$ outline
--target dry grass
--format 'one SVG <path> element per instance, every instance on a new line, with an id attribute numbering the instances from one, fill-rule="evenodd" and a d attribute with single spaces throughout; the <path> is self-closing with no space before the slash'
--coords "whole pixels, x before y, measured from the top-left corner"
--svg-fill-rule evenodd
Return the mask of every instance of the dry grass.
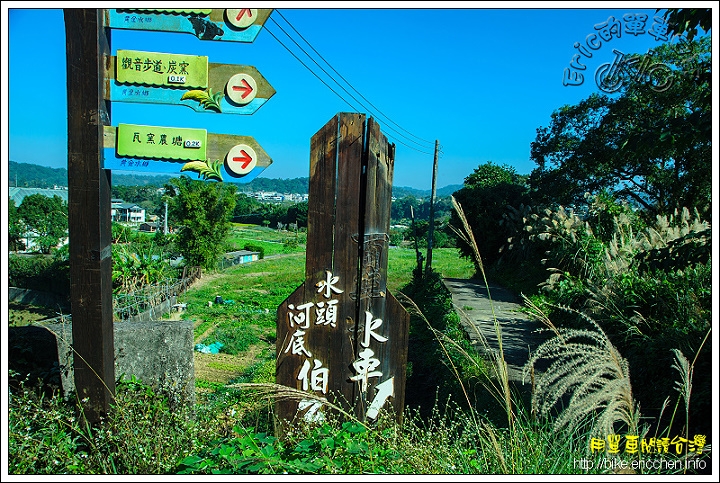
<path id="1" fill-rule="evenodd" d="M 234 355 L 221 353 L 215 354 L 209 354 L 197 352 L 194 353 L 194 357 L 195 379 L 202 380 L 211 383 L 216 383 L 225 384 L 243 374 L 247 367 L 254 363 L 261 350 L 259 347 L 252 347 L 241 355 Z"/>
<path id="2" fill-rule="evenodd" d="M 549 367 L 536 378 L 532 401 L 534 412 L 542 417 L 553 417 L 555 411 L 568 394 L 570 398 L 555 419 L 554 427 L 557 431 L 566 430 L 574 433 L 583 423 L 592 422 L 591 434 L 603 437 L 616 432 L 615 424 L 619 422 L 625 425 L 625 430 L 630 434 L 638 434 L 639 410 L 632 394 L 628 363 L 611 343 L 605 333 L 594 320 L 576 311 L 563 307 L 557 307 L 577 314 L 588 323 L 589 329 L 577 329 L 557 328 L 541 310 L 525 298 L 534 315 L 556 335 L 542 344 L 532 355 L 523 372 L 527 377 L 539 361 L 549 360 Z"/>

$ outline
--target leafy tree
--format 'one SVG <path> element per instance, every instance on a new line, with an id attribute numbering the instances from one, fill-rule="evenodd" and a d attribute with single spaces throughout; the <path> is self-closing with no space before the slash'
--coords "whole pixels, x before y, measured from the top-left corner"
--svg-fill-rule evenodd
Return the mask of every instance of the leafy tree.
<path id="1" fill-rule="evenodd" d="M 245 223 L 252 223 L 251 219 L 256 216 L 260 209 L 262 203 L 254 198 L 243 193 L 237 193 L 236 202 L 233 214 L 234 220 Z"/>
<path id="2" fill-rule="evenodd" d="M 518 206 L 522 203 L 527 203 L 527 189 L 521 176 L 517 174 L 512 166 L 505 165 L 501 166 L 487 161 L 474 170 L 472 174 L 465 178 L 464 186 L 455 193 L 454 197 L 461 205 L 471 227 L 481 255 L 485 264 L 489 265 L 499 260 L 499 251 L 508 238 L 501 221 L 509 206 Z M 458 247 L 462 256 L 473 258 L 472 248 L 458 239 Z M 455 227 L 462 227 L 457 215 L 454 211 L 449 222 Z"/>
<path id="3" fill-rule="evenodd" d="M 230 230 L 230 219 L 236 204 L 236 186 L 232 184 L 208 182 L 193 180 L 186 176 L 170 179 L 165 188 L 169 195 L 168 215 L 177 228 L 176 241 L 177 248 L 188 266 L 200 266 L 207 269 L 214 269 L 223 249 L 224 243 Z"/>
<path id="4" fill-rule="evenodd" d="M 297 203 L 289 207 L 287 213 L 286 218 L 288 224 L 293 223 L 297 223 L 298 228 L 301 227 L 307 227 L 308 219 L 308 202 L 300 202 L 302 203 Z"/>
<path id="5" fill-rule="evenodd" d="M 123 292 L 128 293 L 146 286 L 158 283 L 171 277 L 172 270 L 166 261 L 162 248 L 151 243 L 146 245 L 131 244 L 114 246 L 112 254 L 113 258 L 112 278 L 113 282 L 113 289 L 115 293 Z"/>
<path id="6" fill-rule="evenodd" d="M 14 199 L 9 198 L 8 209 L 8 223 L 9 225 L 8 230 L 9 246 L 10 250 L 17 251 L 23 249 L 25 245 L 22 239 L 25 232 L 20 215 L 19 214 Z"/>
<path id="7" fill-rule="evenodd" d="M 710 38 L 704 37 L 697 40 L 663 44 L 649 54 L 653 63 L 668 66 L 672 74 L 662 79 L 638 79 L 633 76 L 623 77 L 618 97 L 594 94 L 574 106 L 564 106 L 552 113 L 550 126 L 538 129 L 536 140 L 531 145 L 531 158 L 537 165 L 530 178 L 530 183 L 536 194 L 536 199 L 544 203 L 583 204 L 587 193 L 593 195 L 605 191 L 644 209 L 650 218 L 684 206 L 704 212 L 709 206 L 710 198 L 711 147 Z"/>
<path id="8" fill-rule="evenodd" d="M 410 194 L 394 200 L 391 206 L 391 220 L 397 221 L 404 220 L 409 220 L 413 215 L 416 220 L 428 220 L 430 211 L 430 197 L 423 199 Z M 434 215 L 435 219 L 447 218 L 452 210 L 452 204 L 449 196 L 435 197 L 435 211 Z"/>
<path id="9" fill-rule="evenodd" d="M 17 210 L 28 230 L 34 234 L 33 238 L 42 253 L 50 253 L 51 249 L 59 244 L 62 238 L 67 237 L 68 225 L 68 204 L 55 194 L 52 198 L 39 194 L 34 194 L 25 197 Z"/>
<path id="10" fill-rule="evenodd" d="M 491 188 L 498 185 L 513 183 L 517 178 L 514 168 L 506 165 L 500 166 L 489 161 L 479 166 L 469 175 L 464 179 L 464 188 Z"/>
<path id="11" fill-rule="evenodd" d="M 672 35 L 676 34 L 681 35 L 685 35 L 690 42 L 698 33 L 698 27 L 707 33 L 710 32 L 712 20 L 712 9 L 667 9 L 663 16 L 669 27 L 668 33 Z"/>
<path id="12" fill-rule="evenodd" d="M 412 226 L 407 228 L 396 237 L 394 244 L 398 244 L 405 239 L 409 240 L 416 241 L 419 248 L 427 248 L 428 244 L 429 220 L 419 220 L 414 223 L 414 227 Z M 456 234 L 452 232 L 447 223 L 443 223 L 439 220 L 435 220 L 433 232 L 433 248 L 451 248 L 456 246 Z"/>
<path id="13" fill-rule="evenodd" d="M 419 201 L 414 195 L 407 195 L 392 201 L 391 207 L 391 219 L 396 220 L 407 219 L 411 219 L 411 208 L 413 212 L 412 215 L 417 216 Z"/>

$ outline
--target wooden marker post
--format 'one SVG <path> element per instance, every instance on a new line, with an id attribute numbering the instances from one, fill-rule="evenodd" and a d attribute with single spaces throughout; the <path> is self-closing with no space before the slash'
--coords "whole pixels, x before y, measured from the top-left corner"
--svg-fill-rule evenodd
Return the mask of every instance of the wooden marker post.
<path id="1" fill-rule="evenodd" d="M 308 394 L 307 398 L 279 400 L 276 404 L 276 415 L 287 424 L 300 418 L 310 421 L 320 421 L 330 409 L 317 399 L 322 398 L 351 412 L 361 421 L 377 419 L 380 409 L 391 409 L 401 421 L 404 403 L 409 322 L 409 314 L 386 288 L 392 182 L 394 163 L 394 145 L 389 143 L 372 117 L 367 122 L 364 114 L 339 113 L 311 138 L 311 148 L 307 251 L 305 282 L 282 303 L 277 311 L 276 382 Z"/>
<path id="2" fill-rule="evenodd" d="M 68 210 L 72 323 L 75 386 L 87 420 L 93 423 L 108 412 L 115 393 L 114 340 L 112 305 L 111 172 L 102 168 L 104 126 L 110 123 L 109 108 L 104 100 L 103 88 L 105 65 L 110 53 L 109 42 L 104 29 L 101 9 L 64 9 L 66 34 L 68 110 Z"/>
<path id="3" fill-rule="evenodd" d="M 158 9 L 64 9 L 66 36 L 68 111 L 68 210 L 74 374 L 75 386 L 87 420 L 93 423 L 108 412 L 115 393 L 114 340 L 112 286 L 111 183 L 111 169 L 149 170 L 156 157 L 162 160 L 163 171 L 190 171 L 207 180 L 242 178 L 257 173 L 273 162 L 250 136 L 214 135 L 203 130 L 137 125 L 110 126 L 110 101 L 128 102 L 181 103 L 201 112 L 252 114 L 276 92 L 254 67 L 209 63 L 205 56 L 120 50 L 120 60 L 111 55 L 108 31 L 113 28 L 192 33 L 202 40 L 253 42 L 272 9 Z M 130 68 L 136 55 L 158 68 L 145 76 Z M 195 151 L 194 155 L 154 148 L 172 142 L 173 146 Z M 129 147 L 122 142 L 129 129 L 131 137 L 137 133 L 137 146 Z M 114 149 L 119 139 L 122 153 L 105 156 L 105 148 Z M 167 159 L 183 162 L 182 166 L 163 162 Z M 188 67 L 188 71 L 176 71 L 175 67 Z M 177 86 L 188 87 L 179 94 Z M 208 155 L 198 158 L 197 151 Z"/>

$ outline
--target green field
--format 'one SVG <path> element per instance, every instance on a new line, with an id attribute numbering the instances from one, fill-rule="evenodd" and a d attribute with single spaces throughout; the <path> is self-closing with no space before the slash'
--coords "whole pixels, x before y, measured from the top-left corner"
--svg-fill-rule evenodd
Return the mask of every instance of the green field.
<path id="1" fill-rule="evenodd" d="M 287 253 L 304 253 L 305 234 L 298 232 L 279 230 L 253 225 L 240 224 L 234 223 L 228 241 L 228 246 L 233 250 L 238 250 L 242 249 L 247 245 L 253 245 L 263 247 L 265 257 Z"/>
<path id="2" fill-rule="evenodd" d="M 250 242 L 277 249 L 264 259 L 205 274 L 177 299 L 187 304 L 185 311 L 167 316 L 193 321 L 195 344 L 223 343 L 219 353 L 193 352 L 196 403 L 188 417 L 169 405 L 169 399 L 136 380 L 118 381 L 115 406 L 107 421 L 96 428 L 80 424 L 75 407 L 60 397 L 49 398 L 30 388 L 12 394 L 9 435 L 11 463 L 14 473 L 187 474 L 245 473 L 268 474 L 322 473 L 327 474 L 509 474 L 608 473 L 597 465 L 602 455 L 587 454 L 588 432 L 558 434 L 550 419 L 541 421 L 528 412 L 508 387 L 500 388 L 483 376 L 484 367 L 463 351 L 461 329 L 429 331 L 411 323 L 409 346 L 414 348 L 409 378 L 422 381 L 436 373 L 439 387 L 454 379 L 474 384 L 449 394 L 453 400 L 437 401 L 428 416 L 407 405 L 401 425 L 390 419 L 377 420 L 377 424 L 329 419 L 319 425 L 305 425 L 279 439 L 272 435 L 273 400 L 276 396 L 275 376 L 277 308 L 304 280 L 305 266 L 304 246 L 286 243 L 287 233 L 256 227 L 236 227 L 231 244 Z M 388 252 L 387 288 L 396 295 L 402 289 L 417 290 L 412 284 L 417 252 L 407 248 L 391 248 Z M 442 277 L 471 278 L 474 272 L 473 262 L 459 257 L 456 249 L 436 249 L 433 253 L 433 270 Z M 428 317 L 444 326 L 456 315 L 441 292 L 441 282 L 421 286 L 416 302 L 431 302 Z M 471 404 L 466 390 L 483 390 L 489 393 Z M 619 456 L 617 462 L 627 465 L 630 457 Z M 432 390 L 412 394 L 433 397 Z M 576 467 L 574 461 L 584 461 L 585 468 Z M 446 351 L 454 343 L 460 351 Z M 215 303 L 219 295 L 224 303 Z"/>
<path id="3" fill-rule="evenodd" d="M 195 342 L 208 345 L 218 342 L 223 344 L 220 354 L 196 354 L 196 379 L 201 386 L 214 383 L 253 379 L 251 372 L 256 371 L 258 366 L 266 366 L 265 379 L 255 382 L 272 382 L 270 367 L 274 360 L 276 321 L 276 309 L 303 282 L 305 270 L 305 253 L 296 249 L 290 253 L 278 251 L 259 261 L 235 266 L 222 271 L 206 275 L 177 299 L 188 306 L 181 318 L 193 321 Z M 410 282 L 416 263 L 416 255 L 414 250 L 402 248 L 390 248 L 388 258 L 387 288 L 394 294 Z M 445 248 L 433 250 L 433 268 L 444 276 L 450 277 L 469 278 L 473 273 L 473 264 L 468 260 L 459 258 L 456 249 Z M 283 236 L 275 230 L 256 227 L 236 228 L 233 240 L 251 240 L 255 243 L 282 246 L 276 240 Z M 222 378 L 217 371 L 218 363 L 216 359 L 222 359 L 226 369 Z M 218 295 L 226 302 L 222 304 L 213 303 Z M 228 358 L 237 358 L 236 362 L 228 362 Z"/>

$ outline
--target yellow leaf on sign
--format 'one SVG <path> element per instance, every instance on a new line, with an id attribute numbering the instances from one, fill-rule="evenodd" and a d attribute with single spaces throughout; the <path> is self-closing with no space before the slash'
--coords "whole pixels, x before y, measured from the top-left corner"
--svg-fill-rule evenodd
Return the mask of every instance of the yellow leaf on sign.
<path id="1" fill-rule="evenodd" d="M 192 161 L 194 162 L 189 162 L 184 164 L 180 171 L 198 171 L 198 172 L 204 169 L 207 169 L 207 165 L 205 162 L 197 161 Z"/>
<path id="2" fill-rule="evenodd" d="M 204 180 L 213 179 L 218 181 L 222 181 L 221 164 L 219 160 L 213 161 L 208 160 L 207 162 L 197 161 L 192 161 L 184 164 L 180 171 L 182 172 L 187 171 L 193 171 L 198 173 Z"/>

